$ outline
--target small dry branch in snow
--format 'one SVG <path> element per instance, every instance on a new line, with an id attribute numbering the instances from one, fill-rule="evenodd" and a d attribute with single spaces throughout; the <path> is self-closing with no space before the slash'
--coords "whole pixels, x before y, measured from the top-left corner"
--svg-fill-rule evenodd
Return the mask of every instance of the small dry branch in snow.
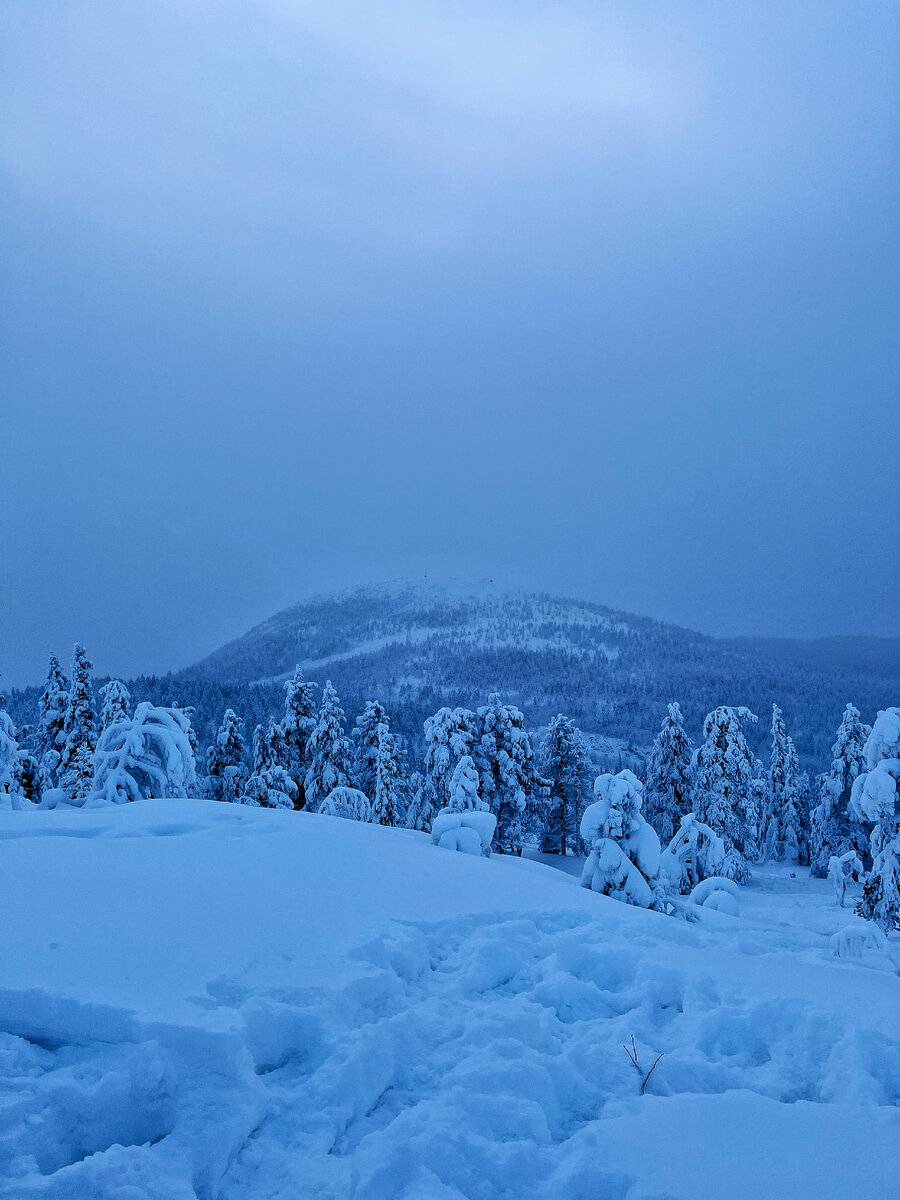
<path id="1" fill-rule="evenodd" d="M 632 1034 L 631 1041 L 631 1048 L 624 1044 L 623 1049 L 638 1072 L 642 1073 L 637 1054 L 634 1036 Z M 646 1086 L 652 1074 L 660 1060 L 664 1056 L 664 1052 L 661 1052 L 654 1061 L 650 1069 L 643 1078 L 641 1086 L 641 1094 L 644 1094 Z"/>

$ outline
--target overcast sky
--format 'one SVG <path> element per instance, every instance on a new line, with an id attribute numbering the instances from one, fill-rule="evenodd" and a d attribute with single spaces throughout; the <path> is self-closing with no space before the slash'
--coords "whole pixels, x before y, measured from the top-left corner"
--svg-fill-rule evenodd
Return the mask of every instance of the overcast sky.
<path id="1" fill-rule="evenodd" d="M 889 0 L 751 2 L 324 0 L 5 0 L 0 7 L 2 410 L 0 422 L 0 666 L 6 686 L 40 680 L 51 648 L 67 659 L 78 637 L 104 673 L 181 667 L 301 596 L 335 586 L 423 573 L 483 577 L 588 598 L 718 634 L 898 633 L 898 266 L 900 18 Z"/>

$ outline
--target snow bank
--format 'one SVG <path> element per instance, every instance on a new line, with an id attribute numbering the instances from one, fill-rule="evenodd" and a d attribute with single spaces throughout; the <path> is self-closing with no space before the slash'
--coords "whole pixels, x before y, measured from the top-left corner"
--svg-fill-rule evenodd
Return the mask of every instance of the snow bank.
<path id="1" fill-rule="evenodd" d="M 698 925 L 622 905 L 579 887 L 577 878 L 528 860 L 442 853 L 426 835 L 321 816 L 174 799 L 89 811 L 0 812 L 0 1197 L 87 1200 L 282 1200 L 319 1196 L 337 1200 L 461 1200 L 666 1196 L 678 1200 L 891 1194 L 900 1164 L 900 1050 L 896 1030 L 900 980 L 890 966 L 834 957 L 830 938 L 847 922 L 826 888 L 771 871 L 741 896 L 741 921 L 702 908 Z M 634 1035 L 642 1064 L 664 1053 L 645 1094 L 620 1045 Z"/>

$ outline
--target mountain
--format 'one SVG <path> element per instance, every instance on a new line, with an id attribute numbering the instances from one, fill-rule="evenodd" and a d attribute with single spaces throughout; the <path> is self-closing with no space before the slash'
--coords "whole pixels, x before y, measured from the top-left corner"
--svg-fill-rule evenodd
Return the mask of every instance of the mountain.
<path id="1" fill-rule="evenodd" d="M 425 582 L 372 585 L 313 597 L 279 613 L 192 666 L 164 676 L 144 676 L 127 682 L 134 698 L 195 706 L 194 723 L 202 748 L 211 743 L 226 706 L 244 717 L 248 744 L 255 725 L 283 712 L 283 683 L 297 663 L 319 686 L 332 679 L 351 723 L 368 698 L 382 699 L 407 742 L 412 767 L 422 752 L 422 721 L 443 705 L 477 708 L 493 690 L 524 710 L 528 727 L 537 734 L 558 711 L 574 718 L 589 736 L 596 765 L 603 770 L 630 766 L 639 772 L 671 699 L 680 701 L 689 735 L 698 742 L 705 714 L 719 704 L 747 705 L 760 719 L 746 729 L 751 746 L 767 762 L 771 704 L 780 704 L 806 770 L 824 769 L 845 704 L 852 700 L 867 721 L 900 697 L 900 639 L 830 638 L 810 642 L 754 638 L 719 639 L 586 601 L 502 589 L 489 582 L 474 584 Z M 12 693 L 7 704 L 18 726 L 34 723 L 39 688 Z"/>
<path id="2" fill-rule="evenodd" d="M 761 718 L 750 739 L 764 751 L 772 702 L 780 703 L 808 766 L 822 769 L 846 701 L 853 700 L 868 720 L 900 694 L 900 639 L 834 638 L 808 642 L 779 639 L 720 639 L 585 601 L 501 589 L 492 583 L 395 583 L 367 586 L 315 597 L 282 611 L 173 678 L 183 688 L 201 682 L 266 691 L 277 688 L 299 662 L 307 676 L 321 682 L 331 677 L 350 713 L 372 696 L 390 705 L 401 728 L 413 742 L 421 736 L 421 720 L 443 704 L 475 707 L 494 689 L 523 709 L 531 726 L 540 727 L 559 710 L 575 718 L 585 730 L 640 748 L 651 744 L 670 699 L 680 700 L 691 735 L 697 740 L 705 713 L 720 703 L 746 704 Z"/>

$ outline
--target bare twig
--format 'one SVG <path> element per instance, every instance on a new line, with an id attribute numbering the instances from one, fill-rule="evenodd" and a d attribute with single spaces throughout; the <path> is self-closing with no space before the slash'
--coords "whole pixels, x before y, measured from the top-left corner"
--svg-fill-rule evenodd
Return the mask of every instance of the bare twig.
<path id="1" fill-rule="evenodd" d="M 640 1071 L 636 1049 L 634 1036 L 632 1034 L 631 1041 L 632 1047 L 630 1051 L 624 1043 L 622 1048 L 624 1049 L 630 1060 L 637 1070 Z"/>
<path id="2" fill-rule="evenodd" d="M 662 1051 L 657 1057 L 643 1081 L 642 1083 L 641 1090 L 642 1095 L 644 1094 L 647 1083 L 649 1080 L 658 1063 L 664 1055 Z"/>
<path id="3" fill-rule="evenodd" d="M 639 1064 L 634 1035 L 631 1036 L 631 1048 L 629 1049 L 627 1045 L 623 1044 L 623 1048 L 633 1065 L 640 1074 L 641 1068 Z M 645 1094 L 645 1089 L 650 1078 L 659 1062 L 664 1055 L 662 1051 L 657 1057 L 650 1069 L 644 1077 L 641 1086 L 641 1094 Z"/>

